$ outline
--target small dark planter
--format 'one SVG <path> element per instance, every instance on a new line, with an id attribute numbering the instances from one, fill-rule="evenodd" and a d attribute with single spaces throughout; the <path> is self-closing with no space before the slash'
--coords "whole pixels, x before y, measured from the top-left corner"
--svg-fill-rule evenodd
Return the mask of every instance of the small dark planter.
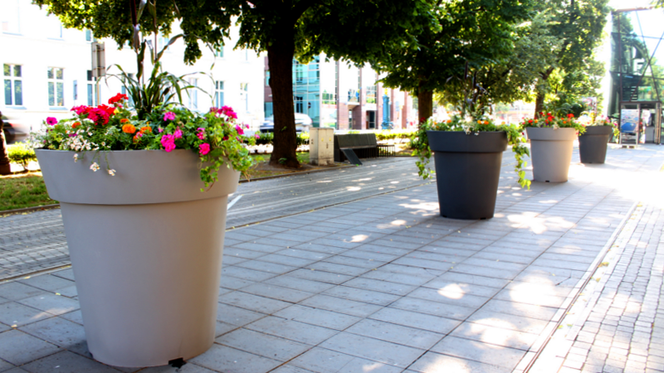
<path id="1" fill-rule="evenodd" d="M 607 144 L 610 137 L 613 132 L 613 127 L 609 126 L 588 126 L 585 133 L 579 136 L 579 151 L 581 163 L 596 163 L 601 164 L 605 163 L 607 148 Z"/>
<path id="2" fill-rule="evenodd" d="M 490 132 L 483 132 L 467 135 L 463 132 L 445 131 L 427 131 L 429 145 L 434 154 L 438 193 L 441 217 L 460 219 L 488 219 L 494 216 L 495 205 L 500 174 L 502 155 L 507 146 L 507 135 L 504 131 Z"/>

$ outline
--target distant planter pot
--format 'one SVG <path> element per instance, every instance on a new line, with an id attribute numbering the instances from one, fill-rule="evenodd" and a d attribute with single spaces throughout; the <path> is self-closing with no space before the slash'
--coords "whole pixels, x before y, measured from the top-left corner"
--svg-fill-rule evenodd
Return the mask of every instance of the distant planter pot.
<path id="1" fill-rule="evenodd" d="M 89 168 L 93 154 L 89 152 L 75 164 L 72 151 L 36 150 L 49 196 L 60 202 L 89 350 L 95 359 L 106 364 L 123 367 L 140 367 L 165 365 L 176 359 L 189 359 L 204 352 L 211 347 L 215 337 L 216 316 L 228 195 L 236 190 L 240 173 L 223 166 L 219 171 L 219 179 L 208 191 L 200 192 L 204 186 L 199 177 L 198 158 L 191 150 L 159 151 L 120 151 L 102 152 L 99 157 L 100 171 L 92 172 Z M 104 169 L 107 163 L 118 172 L 112 177 Z"/>
<path id="2" fill-rule="evenodd" d="M 579 151 L 581 163 L 585 163 L 590 164 L 594 163 L 601 164 L 605 163 L 608 143 L 609 139 L 613 132 L 613 126 L 588 126 L 585 133 L 579 135 Z"/>
<path id="3" fill-rule="evenodd" d="M 569 169 L 572 156 L 573 146 L 573 142 L 577 137 L 575 128 L 560 128 L 556 129 L 550 128 L 526 127 L 526 132 L 531 146 L 530 151 L 531 159 L 533 167 L 533 180 L 541 182 L 567 182 Z"/>
<path id="4" fill-rule="evenodd" d="M 494 213 L 502 159 L 502 155 L 507 147 L 507 134 L 503 131 L 489 132 L 467 135 L 463 132 L 447 131 L 426 131 L 430 147 L 434 153 L 437 185 L 440 209 L 440 215 L 447 218 L 462 219 L 486 219 L 494 217 Z"/>

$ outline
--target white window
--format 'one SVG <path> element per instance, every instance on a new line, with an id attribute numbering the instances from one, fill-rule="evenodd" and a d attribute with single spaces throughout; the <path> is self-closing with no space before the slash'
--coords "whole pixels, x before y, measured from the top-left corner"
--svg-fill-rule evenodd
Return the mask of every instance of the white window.
<path id="1" fill-rule="evenodd" d="M 64 107 L 64 83 L 63 68 L 59 68 L 49 67 L 47 72 L 48 90 L 48 94 L 49 106 L 54 107 Z"/>
<path id="2" fill-rule="evenodd" d="M 220 108 L 224 106 L 224 82 L 222 81 L 215 81 L 215 92 L 214 103 L 215 107 Z"/>
<path id="3" fill-rule="evenodd" d="M 19 106 L 23 105 L 22 96 L 23 96 L 22 89 L 22 65 L 3 64 L 4 89 L 5 105 L 12 106 Z"/>
<path id="4" fill-rule="evenodd" d="M 191 109 L 198 109 L 198 88 L 189 88 L 191 89 L 187 90 L 189 99 L 189 103 L 188 107 Z M 190 78 L 192 79 L 189 79 L 189 85 L 194 87 L 198 87 L 198 79 L 194 78 Z"/>
<path id="5" fill-rule="evenodd" d="M 248 83 L 240 83 L 240 107 L 244 109 L 246 111 L 244 112 L 249 112 L 248 87 Z"/>
<path id="6" fill-rule="evenodd" d="M 87 70 L 87 105 L 90 106 L 95 106 L 97 105 L 96 98 L 96 88 L 95 79 L 94 79 L 92 70 Z"/>
<path id="7" fill-rule="evenodd" d="M 4 33 L 16 34 L 20 34 L 20 4 L 19 0 L 3 0 L 3 10 L 0 14 L 0 30 Z"/>

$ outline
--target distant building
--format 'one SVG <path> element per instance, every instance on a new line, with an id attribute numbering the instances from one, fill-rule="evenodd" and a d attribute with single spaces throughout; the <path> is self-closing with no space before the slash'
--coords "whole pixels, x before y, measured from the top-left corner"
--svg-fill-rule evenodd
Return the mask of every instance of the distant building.
<path id="1" fill-rule="evenodd" d="M 395 89 L 385 89 L 377 80 L 377 73 L 368 67 L 360 68 L 341 62 L 327 59 L 322 55 L 316 57 L 308 64 L 303 64 L 293 61 L 293 95 L 295 112 L 307 114 L 312 119 L 314 127 L 332 127 L 340 130 L 359 129 L 381 129 L 391 124 L 393 128 L 406 128 L 417 124 L 417 114 L 413 107 L 413 101 L 409 94 Z M 273 114 L 271 89 L 269 85 L 269 65 L 266 57 L 265 64 L 265 115 L 269 116 Z"/>
<path id="2" fill-rule="evenodd" d="M 0 5 L 0 64 L 2 68 L 3 89 L 0 95 L 0 111 L 14 124 L 24 127 L 36 129 L 47 116 L 66 118 L 71 116 L 70 108 L 79 105 L 96 105 L 96 83 L 92 76 L 91 47 L 93 40 L 91 32 L 63 28 L 56 16 L 47 16 L 46 10 L 32 4 L 30 0 L 1 0 Z M 164 70 L 178 76 L 199 72 L 206 73 L 186 76 L 188 82 L 201 88 L 206 92 L 193 90 L 189 96 L 183 97 L 183 103 L 194 111 L 206 112 L 212 106 L 228 105 L 234 108 L 240 120 L 257 130 L 264 118 L 263 85 L 264 58 L 249 50 L 232 50 L 238 35 L 234 28 L 232 40 L 227 42 L 227 46 L 216 51 L 202 46 L 203 56 L 193 67 L 183 63 L 184 43 L 180 39 L 169 47 L 161 59 Z M 107 68 L 118 63 L 128 74 L 137 72 L 135 54 L 129 46 L 119 49 L 114 41 L 107 39 L 99 41 L 105 43 L 105 58 Z M 125 91 L 118 79 L 109 76 L 101 79 L 99 86 L 102 104 L 117 93 Z M 156 40 L 160 51 L 170 40 L 161 34 Z M 181 30 L 174 24 L 173 35 L 177 35 Z M 109 73 L 119 73 L 118 67 L 111 67 Z"/>

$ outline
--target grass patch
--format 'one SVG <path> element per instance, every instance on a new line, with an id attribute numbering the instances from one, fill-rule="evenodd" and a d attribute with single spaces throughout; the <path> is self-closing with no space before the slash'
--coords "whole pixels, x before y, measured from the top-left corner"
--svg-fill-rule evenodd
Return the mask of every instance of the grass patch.
<path id="1" fill-rule="evenodd" d="M 53 204 L 58 202 L 49 198 L 41 174 L 26 174 L 25 176 L 13 177 L 4 177 L 0 178 L 0 211 Z"/>

